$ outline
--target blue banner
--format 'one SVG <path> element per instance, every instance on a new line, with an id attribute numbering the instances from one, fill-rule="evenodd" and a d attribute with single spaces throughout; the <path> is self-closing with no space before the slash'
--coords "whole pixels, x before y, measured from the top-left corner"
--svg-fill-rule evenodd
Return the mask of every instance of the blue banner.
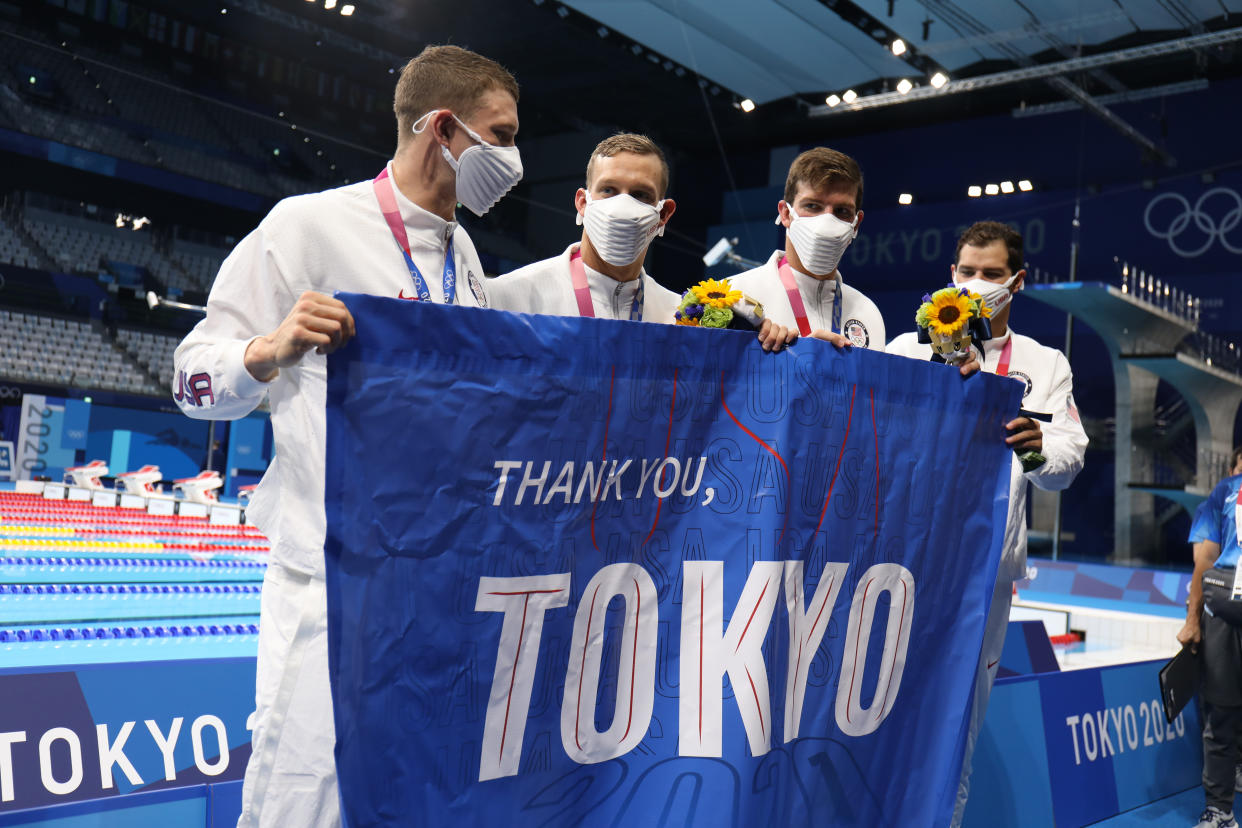
<path id="1" fill-rule="evenodd" d="M 1018 409 L 1021 386 L 987 374 L 963 381 L 952 368 L 807 340 L 782 355 L 763 354 L 751 334 L 600 320 L 527 316 L 342 294 L 357 321 L 358 336 L 329 360 L 326 500 L 329 651 L 342 803 L 349 826 L 405 824 L 881 825 L 945 825 L 951 812 L 975 667 L 1000 554 L 1011 460 L 1001 427 Z"/>

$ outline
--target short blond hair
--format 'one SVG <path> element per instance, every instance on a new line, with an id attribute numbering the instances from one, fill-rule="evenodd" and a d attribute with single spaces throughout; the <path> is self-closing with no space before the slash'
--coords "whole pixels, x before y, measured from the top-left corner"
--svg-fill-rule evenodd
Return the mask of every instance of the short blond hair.
<path id="1" fill-rule="evenodd" d="M 796 157 L 789 170 L 785 187 L 784 200 L 791 205 L 796 197 L 799 184 L 803 184 L 816 191 L 832 185 L 852 185 L 856 186 L 855 209 L 862 208 L 863 184 L 863 177 L 858 163 L 848 155 L 825 147 L 818 147 L 805 151 Z"/>
<path id="2" fill-rule="evenodd" d="M 586 170 L 586 183 L 589 191 L 595 168 L 595 158 L 600 157 L 613 157 L 618 154 L 627 152 L 633 154 L 655 156 L 660 163 L 661 173 L 659 197 L 663 198 L 667 191 L 669 180 L 669 168 L 664 154 L 657 144 L 645 135 L 630 133 L 619 133 L 602 140 L 592 152 Z"/>
<path id="3" fill-rule="evenodd" d="M 429 111 L 448 108 L 465 121 L 476 112 L 485 93 L 493 89 L 508 92 L 517 102 L 519 95 L 518 85 L 512 74 L 495 61 L 457 46 L 440 45 L 427 47 L 403 67 L 395 89 L 393 108 L 398 124 L 398 146 L 411 139 L 413 123 Z"/>

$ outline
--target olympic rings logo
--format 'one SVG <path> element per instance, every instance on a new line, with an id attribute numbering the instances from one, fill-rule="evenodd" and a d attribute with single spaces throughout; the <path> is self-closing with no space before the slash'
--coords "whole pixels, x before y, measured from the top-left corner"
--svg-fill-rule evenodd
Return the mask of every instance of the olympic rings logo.
<path id="1" fill-rule="evenodd" d="M 1216 240 L 1229 252 L 1242 256 L 1242 238 L 1235 244 L 1227 235 L 1242 223 L 1242 195 L 1230 188 L 1217 187 L 1203 193 L 1192 207 L 1188 199 L 1180 194 L 1168 192 L 1155 196 L 1148 204 L 1144 214 L 1144 223 L 1149 233 L 1155 238 L 1167 240 L 1171 250 L 1182 258 L 1195 258 L 1208 251 Z M 1166 222 L 1162 217 L 1161 223 L 1166 225 L 1162 231 L 1153 226 L 1153 215 L 1158 205 L 1167 200 L 1180 205 L 1180 211 Z M 1235 205 L 1221 216 L 1219 221 L 1205 209 L 1205 204 L 1216 196 L 1232 200 Z M 1189 247 L 1200 233 L 1206 238 L 1196 247 Z M 1190 243 L 1181 241 L 1182 234 L 1188 231 L 1192 234 Z"/>

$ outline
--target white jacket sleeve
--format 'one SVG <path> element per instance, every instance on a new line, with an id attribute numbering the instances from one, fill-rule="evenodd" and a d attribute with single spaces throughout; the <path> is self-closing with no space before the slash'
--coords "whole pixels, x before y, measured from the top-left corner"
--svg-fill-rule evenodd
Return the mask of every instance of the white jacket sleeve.
<path id="1" fill-rule="evenodd" d="M 198 419 L 231 420 L 246 416 L 261 403 L 270 383 L 258 381 L 245 368 L 243 359 L 246 348 L 254 338 L 274 332 L 295 302 L 277 250 L 269 243 L 262 224 L 243 239 L 223 263 L 209 295 L 206 317 L 181 341 L 174 355 L 174 399 L 185 414 Z"/>
<path id="2" fill-rule="evenodd" d="M 1043 434 L 1042 453 L 1048 461 L 1025 476 L 1038 488 L 1049 491 L 1063 490 L 1069 487 L 1083 467 L 1085 451 L 1088 441 L 1072 396 L 1072 375 L 1067 359 L 1058 352 L 1053 366 L 1052 389 L 1048 399 L 1053 418 L 1051 423 L 1039 423 Z"/>

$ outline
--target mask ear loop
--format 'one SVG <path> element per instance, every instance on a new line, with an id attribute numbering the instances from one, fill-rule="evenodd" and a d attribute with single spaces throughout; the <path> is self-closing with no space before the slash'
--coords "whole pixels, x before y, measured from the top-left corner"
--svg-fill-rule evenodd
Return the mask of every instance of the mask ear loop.
<path id="1" fill-rule="evenodd" d="M 426 128 L 426 123 L 421 129 L 418 125 L 426 121 L 429 123 L 430 118 L 441 110 L 435 109 L 429 111 L 417 119 L 412 125 L 412 130 L 413 134 L 418 135 L 422 133 Z"/>

